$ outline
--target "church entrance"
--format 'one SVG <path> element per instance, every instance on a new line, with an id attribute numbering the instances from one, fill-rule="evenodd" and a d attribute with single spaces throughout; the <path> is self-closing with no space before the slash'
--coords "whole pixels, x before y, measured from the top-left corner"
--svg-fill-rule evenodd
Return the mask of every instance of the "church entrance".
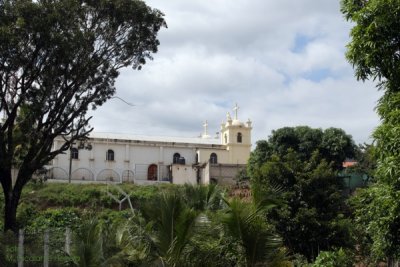
<path id="1" fill-rule="evenodd" d="M 148 178 L 146 179 L 154 181 L 158 180 L 157 173 L 158 173 L 157 166 L 156 164 L 151 164 L 148 168 Z"/>

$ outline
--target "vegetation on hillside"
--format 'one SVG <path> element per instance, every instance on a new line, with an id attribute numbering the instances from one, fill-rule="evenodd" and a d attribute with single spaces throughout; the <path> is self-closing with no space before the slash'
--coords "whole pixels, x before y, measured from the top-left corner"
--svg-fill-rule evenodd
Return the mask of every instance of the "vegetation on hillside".
<path id="1" fill-rule="evenodd" d="M 107 185 L 53 184 L 38 185 L 30 184 L 24 193 L 27 197 L 21 200 L 21 205 L 18 211 L 18 218 L 21 227 L 28 231 L 34 231 L 41 233 L 46 229 L 52 229 L 62 235 L 66 227 L 71 228 L 74 234 L 70 260 L 63 265 L 58 262 L 52 262 L 63 266 L 201 266 L 261 266 L 265 265 L 276 266 L 284 262 L 285 256 L 281 241 L 274 229 L 265 219 L 265 212 L 275 204 L 268 199 L 258 205 L 235 198 L 227 198 L 226 191 L 214 185 L 206 186 L 178 186 L 174 185 L 140 186 L 126 184 L 120 185 L 131 197 L 135 211 L 131 211 L 128 205 L 124 205 L 122 212 L 105 192 Z M 40 253 L 33 249 L 31 253 Z M 39 248 L 43 244 L 36 244 Z M 61 238 L 61 251 L 63 247 Z"/>

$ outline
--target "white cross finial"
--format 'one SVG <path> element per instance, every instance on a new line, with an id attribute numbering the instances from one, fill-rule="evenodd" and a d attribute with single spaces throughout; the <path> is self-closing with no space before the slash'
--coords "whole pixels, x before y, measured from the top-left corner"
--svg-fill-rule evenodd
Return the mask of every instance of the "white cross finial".
<path id="1" fill-rule="evenodd" d="M 204 129 L 204 136 L 207 136 L 208 134 L 208 128 L 207 130 L 208 124 L 208 122 L 207 119 L 203 125 Z"/>
<path id="2" fill-rule="evenodd" d="M 235 120 L 238 120 L 238 112 L 239 108 L 236 102 L 234 109 L 233 107 L 233 109 L 235 113 Z"/>

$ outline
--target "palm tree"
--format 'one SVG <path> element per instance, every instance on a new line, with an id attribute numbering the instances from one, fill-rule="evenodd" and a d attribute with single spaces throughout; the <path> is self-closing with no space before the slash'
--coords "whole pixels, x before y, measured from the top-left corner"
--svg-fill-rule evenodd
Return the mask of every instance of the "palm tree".
<path id="1" fill-rule="evenodd" d="M 74 262 L 75 265 L 81 267 L 92 267 L 101 266 L 103 259 L 102 246 L 102 242 L 99 231 L 98 222 L 96 219 L 90 219 L 82 223 L 79 228 L 75 233 L 72 253 Z"/>
<path id="2" fill-rule="evenodd" d="M 279 250 L 281 246 L 281 240 L 274 234 L 272 229 L 266 224 L 263 211 L 266 206 L 256 206 L 251 203 L 246 203 L 237 198 L 233 198 L 232 200 L 225 200 L 227 207 L 223 214 L 221 216 L 221 222 L 225 227 L 228 234 L 238 242 L 238 250 L 243 252 L 244 265 L 249 267 L 252 266 L 272 266 L 277 256 L 281 254 Z"/>
<path id="3" fill-rule="evenodd" d="M 182 254 L 192 235 L 195 223 L 198 213 L 193 209 L 188 207 L 177 192 L 165 192 L 160 197 L 141 207 L 141 216 L 137 215 L 131 218 L 130 222 L 124 229 L 120 236 L 121 244 L 124 246 L 126 253 L 131 255 L 131 258 L 137 262 L 145 263 L 149 263 L 153 266 L 184 266 Z"/>
<path id="4" fill-rule="evenodd" d="M 215 184 L 205 185 L 197 185 L 185 184 L 183 188 L 182 196 L 188 206 L 200 212 L 211 210 L 217 210 L 223 208 L 222 192 L 219 187 Z"/>
<path id="5" fill-rule="evenodd" d="M 89 218 L 91 219 L 84 220 L 75 233 L 73 241 L 73 245 L 72 258 L 76 266 L 83 267 L 116 266 L 125 266 L 121 250 L 118 246 L 116 236 L 117 238 L 117 225 L 108 225 L 100 222 L 95 218 Z"/>

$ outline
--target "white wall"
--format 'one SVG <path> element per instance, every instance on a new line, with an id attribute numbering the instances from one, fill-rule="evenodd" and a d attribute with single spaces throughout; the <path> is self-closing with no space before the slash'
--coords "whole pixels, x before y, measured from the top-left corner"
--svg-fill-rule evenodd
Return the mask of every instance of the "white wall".
<path id="1" fill-rule="evenodd" d="M 83 149 L 79 150 L 79 160 L 72 159 L 72 178 L 79 179 L 85 175 L 79 173 L 83 171 L 90 172 L 93 176 L 93 180 L 97 180 L 105 175 L 111 175 L 119 181 L 122 181 L 124 172 L 131 171 L 134 173 L 134 179 L 147 180 L 147 173 L 149 165 L 154 164 L 158 166 L 158 179 L 165 178 L 168 173 L 168 166 L 173 164 L 173 154 L 178 153 L 185 158 L 185 166 L 182 170 L 182 165 L 175 165 L 172 170 L 172 176 L 174 179 L 174 183 L 197 183 L 197 176 L 196 171 L 191 166 L 196 163 L 196 153 L 199 153 L 199 163 L 208 163 L 211 153 L 216 153 L 220 164 L 238 163 L 236 158 L 244 157 L 239 160 L 242 161 L 248 157 L 249 152 L 246 152 L 244 148 L 232 149 L 235 151 L 229 151 L 227 146 L 217 145 L 212 145 L 164 142 L 155 142 L 109 139 L 89 139 L 88 141 L 92 147 L 91 151 Z M 66 153 L 58 155 L 53 161 L 53 167 L 59 168 L 64 171 L 67 180 L 68 176 L 70 159 L 70 151 L 66 151 Z M 205 169 L 201 169 L 201 177 L 203 183 L 209 183 L 210 179 L 207 169 L 208 165 Z M 106 161 L 106 152 L 110 149 L 114 151 L 114 161 Z M 59 147 L 63 141 L 55 142 L 54 146 Z M 106 169 L 111 174 L 105 174 Z M 243 153 L 243 155 L 237 156 L 235 155 Z"/>
<path id="2" fill-rule="evenodd" d="M 187 184 L 185 183 L 192 184 L 197 184 L 197 180 L 196 176 L 197 174 L 197 170 L 191 167 L 193 166 L 189 165 L 184 165 L 174 164 L 173 166 L 172 164 L 172 169 L 173 183 L 176 184 Z"/>

